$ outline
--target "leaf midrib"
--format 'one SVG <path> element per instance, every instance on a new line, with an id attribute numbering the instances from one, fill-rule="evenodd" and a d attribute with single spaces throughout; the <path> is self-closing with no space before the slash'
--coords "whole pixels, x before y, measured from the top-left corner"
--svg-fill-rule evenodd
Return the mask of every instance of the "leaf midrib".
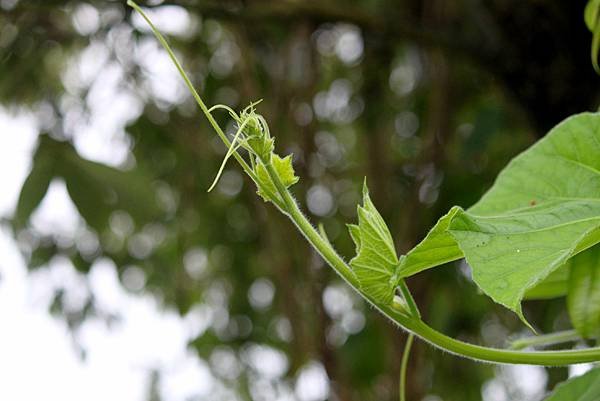
<path id="1" fill-rule="evenodd" d="M 522 234 L 536 233 L 563 227 L 574 224 L 595 220 L 600 220 L 600 216 L 596 216 L 583 219 L 573 220 L 560 224 L 550 226 L 538 229 L 525 231 L 521 231 L 495 232 L 491 232 L 479 230 L 476 232 L 490 235 L 504 235 L 509 234 L 513 235 Z M 449 231 L 454 232 L 473 232 L 473 230 L 463 229 L 454 229 L 450 228 Z M 478 217 L 481 219 L 486 219 L 486 217 Z"/>

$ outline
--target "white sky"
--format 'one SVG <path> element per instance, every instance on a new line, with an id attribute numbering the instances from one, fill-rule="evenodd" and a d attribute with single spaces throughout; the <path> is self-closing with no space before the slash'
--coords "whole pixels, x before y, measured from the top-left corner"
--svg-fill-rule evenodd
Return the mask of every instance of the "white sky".
<path id="1" fill-rule="evenodd" d="M 141 400 L 146 399 L 150 369 L 158 369 L 164 376 L 160 390 L 166 400 L 183 400 L 191 396 L 207 395 L 214 383 L 206 364 L 186 350 L 187 341 L 206 324 L 206 318 L 192 314 L 184 319 L 175 313 L 161 310 L 150 296 L 134 296 L 127 294 L 118 282 L 114 266 L 104 260 L 95 265 L 88 279 L 77 273 L 67 261 L 55 260 L 50 268 L 29 275 L 10 232 L 0 230 L 0 390 L 0 400 Z M 32 116 L 25 113 L 10 115 L 4 110 L 0 110 L 0 183 L 3 195 L 0 199 L 0 216 L 6 216 L 13 212 L 20 187 L 29 169 L 31 155 L 37 136 L 37 129 Z M 77 339 L 87 352 L 87 358 L 81 359 L 66 324 L 47 313 L 53 289 L 59 286 L 72 288 L 80 286 L 85 294 L 86 282 L 104 309 L 114 309 L 122 315 L 122 321 L 108 328 L 101 319 L 89 319 L 77 333 Z M 66 228 L 76 226 L 79 219 L 62 186 L 56 184 L 36 214 L 36 218 L 47 224 L 57 221 L 70 221 Z"/>

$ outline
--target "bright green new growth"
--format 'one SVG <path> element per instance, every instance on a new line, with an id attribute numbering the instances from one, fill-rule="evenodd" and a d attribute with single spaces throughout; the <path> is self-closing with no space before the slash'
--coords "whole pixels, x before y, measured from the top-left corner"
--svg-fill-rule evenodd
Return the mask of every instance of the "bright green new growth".
<path id="1" fill-rule="evenodd" d="M 437 223 L 425 240 L 405 256 L 397 259 L 390 233 L 381 217 L 370 200 L 365 186 L 363 207 L 359 207 L 359 225 L 350 226 L 350 232 L 357 246 L 357 255 L 349 266 L 335 250 L 322 230 L 318 232 L 303 214 L 288 188 L 298 180 L 291 165 L 291 156 L 281 158 L 273 153 L 274 145 L 264 118 L 255 112 L 252 104 L 238 115 L 229 107 L 220 105 L 208 109 L 198 94 L 164 38 L 134 2 L 127 2 L 142 15 L 168 53 L 201 109 L 220 138 L 229 149 L 224 161 L 232 155 L 256 184 L 263 199 L 272 201 L 296 226 L 318 253 L 349 285 L 358 290 L 365 300 L 394 322 L 411 333 L 448 352 L 477 360 L 501 363 L 522 363 L 555 366 L 600 361 L 600 348 L 557 351 L 513 351 L 479 346 L 456 340 L 436 331 L 423 321 L 403 278 L 421 271 L 465 256 L 473 268 L 475 280 L 484 290 L 482 277 L 500 275 L 507 280 L 499 295 L 490 290 L 489 296 L 515 298 L 514 310 L 520 313 L 520 302 L 526 290 L 547 277 L 570 257 L 599 242 L 600 230 L 597 226 L 600 214 L 597 208 L 600 188 L 599 167 L 600 142 L 594 128 L 600 125 L 599 115 L 583 114 L 567 120 L 552 131 L 547 138 L 514 160 L 499 177 L 495 185 L 481 201 L 467 212 L 456 206 Z M 229 141 L 211 114 L 217 107 L 228 110 L 239 126 L 233 142 Z M 484 248 L 496 252 L 509 250 L 516 265 L 499 266 L 495 259 L 487 257 Z M 553 246 L 562 247 L 558 253 L 549 255 L 543 249 L 536 251 L 540 241 L 543 247 L 547 238 L 538 233 L 549 233 Z M 237 151 L 240 146 L 247 150 L 250 166 Z M 565 168 L 556 176 L 549 174 L 550 166 Z M 550 264 L 538 270 L 538 255 Z M 563 155 L 553 148 L 558 145 L 565 146 Z M 481 271 L 487 262 L 491 272 Z M 577 137 L 568 136 L 575 129 Z"/>
<path id="2" fill-rule="evenodd" d="M 211 112 L 216 109 L 223 109 L 227 110 L 238 126 L 237 131 L 232 140 L 226 155 L 214 180 L 208 191 L 209 192 L 213 189 L 221 175 L 228 159 L 237 152 L 239 148 L 243 148 L 258 159 L 258 162 L 269 163 L 274 149 L 274 138 L 271 138 L 267 123 L 264 118 L 255 111 L 255 105 L 261 102 L 257 101 L 246 107 L 239 115 L 229 107 L 224 105 L 217 105 L 212 107 L 207 111 Z M 251 158 L 252 166 L 255 162 L 255 158 Z"/>
<path id="3" fill-rule="evenodd" d="M 292 185 L 298 182 L 299 178 L 295 175 L 292 164 L 292 156 L 290 155 L 282 158 L 274 153 L 271 158 L 271 164 L 277 173 L 285 187 L 288 188 Z M 258 179 L 258 189 L 257 193 L 266 201 L 282 200 L 278 195 L 276 199 L 273 199 L 271 193 L 276 195 L 277 191 L 275 184 L 269 175 L 264 163 L 257 163 L 254 170 Z"/>
<path id="4" fill-rule="evenodd" d="M 360 284 L 361 291 L 371 296 L 380 303 L 391 304 L 396 286 L 391 280 L 395 269 L 398 264 L 398 260 L 391 235 L 383 219 L 370 199 L 367 186 L 365 181 L 363 188 L 363 206 L 357 206 L 358 225 L 348 225 L 349 231 L 356 246 L 356 256 L 349 262 L 355 273 Z"/>

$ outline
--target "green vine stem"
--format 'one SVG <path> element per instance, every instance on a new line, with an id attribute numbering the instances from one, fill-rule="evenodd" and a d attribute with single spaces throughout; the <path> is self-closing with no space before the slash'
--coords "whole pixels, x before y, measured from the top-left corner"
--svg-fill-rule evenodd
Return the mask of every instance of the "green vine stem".
<path id="1" fill-rule="evenodd" d="M 399 389 L 399 397 L 400 401 L 406 401 L 406 383 L 408 363 L 411 350 L 414 339 L 414 334 L 408 334 L 405 345 L 402 357 L 400 372 Z"/>
<path id="2" fill-rule="evenodd" d="M 332 268 L 378 310 L 398 325 L 429 343 L 445 351 L 461 356 L 484 362 L 515 364 L 528 364 L 550 366 L 560 366 L 598 361 L 600 360 L 600 347 L 586 349 L 551 351 L 516 351 L 480 346 L 456 340 L 441 333 L 429 326 L 419 318 L 399 311 L 390 305 L 379 304 L 367 295 L 359 291 L 360 286 L 351 269 L 330 245 L 322 238 L 300 210 L 298 205 L 288 190 L 284 186 L 273 167 L 269 164 L 266 169 L 276 187 L 278 193 L 284 201 L 284 211 L 310 243 Z"/>
<path id="3" fill-rule="evenodd" d="M 400 282 L 400 289 L 407 304 L 409 311 L 390 305 L 380 304 L 366 294 L 361 292 L 359 283 L 352 270 L 327 240 L 323 238 L 304 215 L 289 190 L 285 187 L 276 171 L 270 163 L 265 163 L 268 174 L 275 186 L 278 197 L 270 196 L 279 210 L 287 215 L 311 245 L 336 272 L 354 289 L 373 306 L 393 322 L 407 331 L 438 348 L 457 355 L 485 362 L 516 364 L 531 364 L 549 366 L 561 366 L 580 363 L 596 362 L 600 360 L 600 347 L 574 350 L 548 351 L 521 351 L 492 348 L 466 343 L 447 336 L 435 330 L 420 319 L 416 306 L 404 282 Z M 153 25 L 141 8 L 131 0 L 128 0 L 128 4 L 141 14 L 150 26 L 156 37 L 168 53 L 202 111 L 225 145 L 230 148 L 231 144 L 194 88 L 191 82 L 164 38 Z M 260 185 L 254 172 L 238 152 L 232 154 L 254 182 Z"/>

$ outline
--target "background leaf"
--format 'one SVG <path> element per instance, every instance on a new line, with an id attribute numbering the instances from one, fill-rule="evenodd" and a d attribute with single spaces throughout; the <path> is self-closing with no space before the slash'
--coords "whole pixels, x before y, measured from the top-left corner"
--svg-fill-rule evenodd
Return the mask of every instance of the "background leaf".
<path id="1" fill-rule="evenodd" d="M 152 183 L 141 171 L 139 167 L 133 170 L 125 171 L 81 158 L 70 146 L 64 144 L 60 151 L 61 163 L 57 170 L 57 174 L 64 178 L 68 191 L 78 210 L 86 221 L 99 232 L 107 225 L 110 214 L 115 210 L 125 210 L 139 226 L 148 222 L 160 214 L 160 209 L 158 205 Z"/>
<path id="2" fill-rule="evenodd" d="M 594 337 L 600 334 L 600 246 L 596 245 L 590 249 L 577 255 L 570 260 L 568 264 L 570 273 L 569 282 L 569 289 L 567 298 L 567 302 L 569 314 L 574 327 L 582 337 L 587 338 Z"/>
<path id="3" fill-rule="evenodd" d="M 556 389 L 545 401 L 596 401 L 599 399 L 600 391 L 600 368 L 596 368 L 583 375 L 570 380 L 559 385 Z"/>
<path id="4" fill-rule="evenodd" d="M 526 292 L 524 299 L 529 300 L 536 300 L 556 298 L 564 296 L 568 293 L 569 271 L 569 263 L 565 264 L 553 272 L 545 279 L 537 284 Z"/>
<path id="5" fill-rule="evenodd" d="M 21 189 L 16 209 L 13 223 L 16 228 L 22 228 L 28 221 L 31 215 L 43 199 L 49 187 L 51 181 L 54 175 L 54 165 L 53 160 L 50 156 L 38 151 L 33 159 L 32 168 Z"/>

